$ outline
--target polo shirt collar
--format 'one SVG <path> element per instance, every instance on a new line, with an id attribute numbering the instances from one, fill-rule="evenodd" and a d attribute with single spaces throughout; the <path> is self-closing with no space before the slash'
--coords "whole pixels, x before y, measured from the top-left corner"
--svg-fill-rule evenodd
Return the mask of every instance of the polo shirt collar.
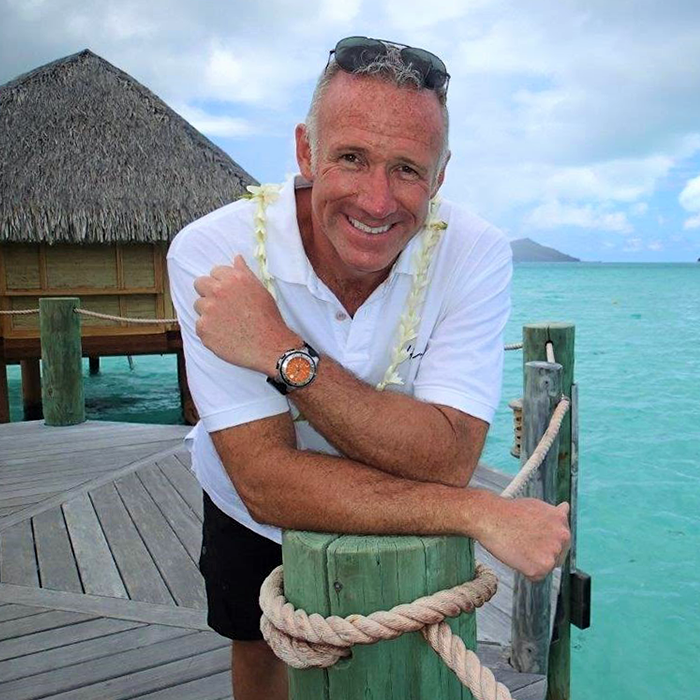
<path id="1" fill-rule="evenodd" d="M 267 230 L 266 245 L 269 271 L 272 277 L 290 283 L 303 284 L 308 285 L 310 278 L 315 274 L 304 249 L 298 225 L 295 194 L 297 188 L 308 187 L 312 185 L 299 174 L 287 179 L 281 188 L 279 198 L 267 207 Z M 399 255 L 389 275 L 389 280 L 396 274 L 414 275 L 414 256 L 421 243 L 421 235 L 416 235 Z"/>

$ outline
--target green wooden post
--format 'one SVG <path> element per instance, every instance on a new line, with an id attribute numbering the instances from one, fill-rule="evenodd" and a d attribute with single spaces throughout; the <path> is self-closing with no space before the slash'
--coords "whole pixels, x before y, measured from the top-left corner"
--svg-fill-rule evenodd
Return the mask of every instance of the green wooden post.
<path id="1" fill-rule="evenodd" d="M 43 298 L 39 300 L 42 361 L 42 394 L 45 422 L 49 426 L 67 426 L 85 422 L 85 407 L 82 374 L 82 356 L 80 328 L 80 316 L 73 310 L 79 308 L 80 302 L 79 298 L 69 297 L 67 298 Z"/>
<path id="2" fill-rule="evenodd" d="M 472 540 L 455 537 L 382 537 L 336 535 L 291 531 L 284 534 L 283 547 L 286 598 L 296 607 L 324 615 L 368 614 L 414 600 L 473 578 L 474 562 Z M 394 640 L 355 646 L 350 657 L 327 669 L 289 670 L 290 700 L 465 700 L 472 700 L 472 696 L 423 639 L 418 631 Z M 470 649 L 476 650 L 476 622 L 474 614 L 464 614 L 448 623 Z"/>
<path id="3" fill-rule="evenodd" d="M 562 577 L 548 665 L 548 681 L 547 700 L 569 700 L 571 696 L 570 691 L 570 632 L 571 606 L 570 561 L 568 557 L 562 568 Z M 562 393 L 570 398 L 574 374 L 574 353 L 575 325 L 568 323 L 553 323 L 527 324 L 523 329 L 523 358 L 524 366 L 530 361 L 546 361 L 546 343 L 552 341 L 556 363 L 562 364 Z M 559 453 L 557 473 L 556 503 L 571 502 L 571 412 L 569 411 L 563 421 L 559 435 Z"/>

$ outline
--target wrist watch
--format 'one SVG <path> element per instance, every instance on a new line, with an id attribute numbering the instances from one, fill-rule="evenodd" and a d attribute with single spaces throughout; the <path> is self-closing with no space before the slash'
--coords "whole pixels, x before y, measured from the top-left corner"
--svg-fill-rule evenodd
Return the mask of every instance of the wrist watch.
<path id="1" fill-rule="evenodd" d="M 294 390 L 307 386 L 312 383 L 316 376 L 320 357 L 314 348 L 306 343 L 300 348 L 295 348 L 284 352 L 278 360 L 276 365 L 277 377 L 268 377 L 267 382 L 277 389 L 281 394 L 285 395 Z"/>

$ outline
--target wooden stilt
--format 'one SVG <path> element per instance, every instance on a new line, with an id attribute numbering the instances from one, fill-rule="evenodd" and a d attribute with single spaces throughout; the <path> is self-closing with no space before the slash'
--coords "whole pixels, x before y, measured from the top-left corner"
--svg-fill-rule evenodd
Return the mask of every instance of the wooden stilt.
<path id="1" fill-rule="evenodd" d="M 6 363 L 4 357 L 4 350 L 2 337 L 0 340 L 0 424 L 10 422 L 9 395 L 6 367 Z"/>
<path id="2" fill-rule="evenodd" d="M 89 372 L 90 376 L 99 374 L 100 370 L 100 356 L 89 356 Z"/>
<path id="3" fill-rule="evenodd" d="M 21 361 L 22 394 L 23 396 L 23 415 L 25 421 L 38 420 L 43 418 L 43 413 L 41 389 L 41 379 L 39 358 L 28 358 Z"/>
<path id="4" fill-rule="evenodd" d="M 180 393 L 181 405 L 185 423 L 189 425 L 195 425 L 199 420 L 198 413 L 190 392 L 187 382 L 185 360 L 183 350 L 177 350 L 177 360 L 178 382 Z"/>

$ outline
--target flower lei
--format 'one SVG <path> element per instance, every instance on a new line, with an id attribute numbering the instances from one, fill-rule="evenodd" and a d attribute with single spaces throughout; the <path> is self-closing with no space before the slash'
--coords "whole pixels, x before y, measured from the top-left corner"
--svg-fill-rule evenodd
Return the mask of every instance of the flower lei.
<path id="1" fill-rule="evenodd" d="M 398 328 L 399 339 L 391 355 L 391 361 L 381 381 L 377 384 L 376 389 L 382 391 L 389 385 L 401 385 L 405 383 L 398 373 L 398 367 L 411 356 L 406 346 L 417 337 L 420 320 L 419 310 L 422 305 L 428 284 L 428 273 L 435 246 L 448 225 L 437 217 L 440 202 L 436 197 L 430 201 L 428 217 L 422 232 L 422 246 L 414 253 L 414 277 L 412 287 L 409 293 L 406 307 L 399 321 Z M 259 186 L 248 186 L 249 198 L 258 203 L 254 214 L 255 246 L 254 255 L 258 263 L 260 280 L 276 301 L 277 299 L 273 277 L 269 274 L 266 246 L 266 208 L 278 198 L 281 185 L 266 184 Z"/>

